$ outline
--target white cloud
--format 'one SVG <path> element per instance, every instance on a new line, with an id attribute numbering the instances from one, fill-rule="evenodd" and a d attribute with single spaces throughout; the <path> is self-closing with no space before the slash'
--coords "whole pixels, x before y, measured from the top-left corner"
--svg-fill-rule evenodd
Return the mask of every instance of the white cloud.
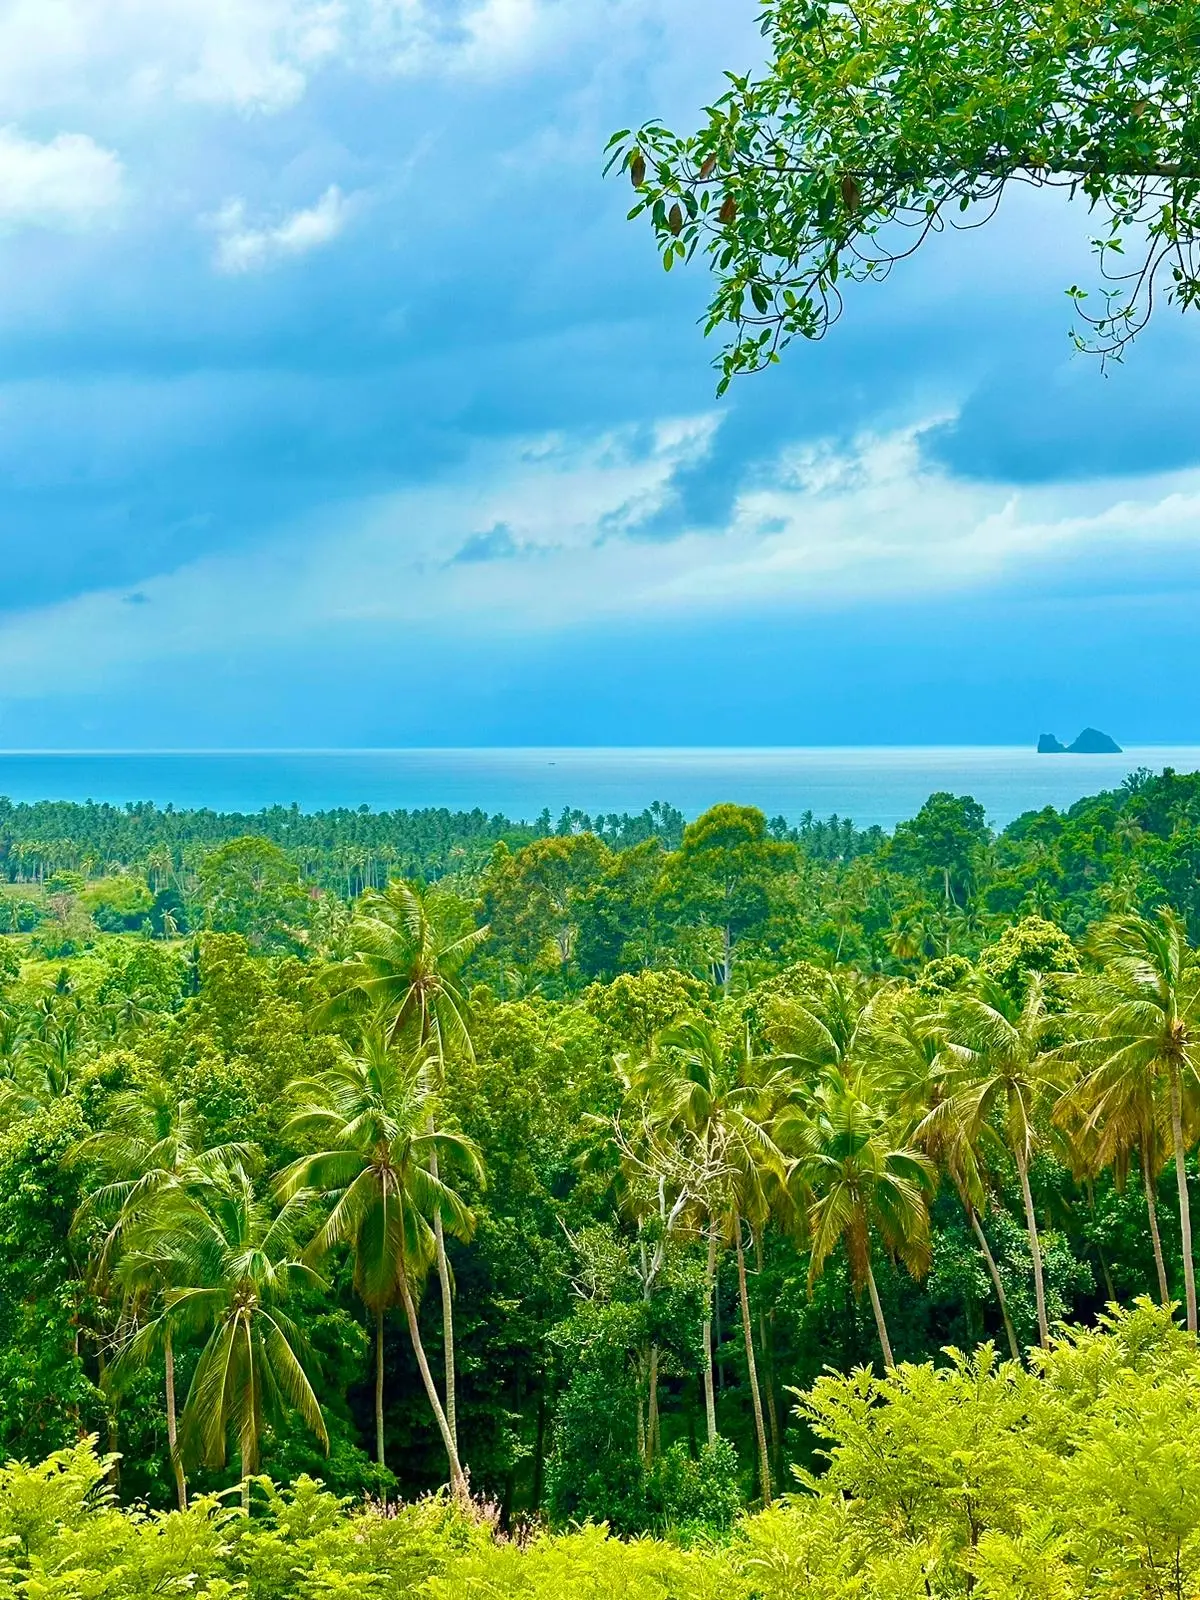
<path id="1" fill-rule="evenodd" d="M 800 608 L 979 589 L 1018 572 L 1027 585 L 1052 564 L 1083 556 L 1099 571 L 1107 552 L 1200 547 L 1200 470 L 1139 480 L 1017 491 L 1010 485 L 960 481 L 921 457 L 922 426 L 862 438 L 843 450 L 829 445 L 783 453 L 770 482 L 739 495 L 725 528 L 662 539 L 643 537 L 645 522 L 670 503 L 679 468 L 704 461 L 717 426 L 711 416 L 662 422 L 649 441 L 633 430 L 582 440 L 555 436 L 511 444 L 480 457 L 451 480 L 343 507 L 306 527 L 290 527 L 254 551 L 209 557 L 135 584 L 145 603 L 129 606 L 126 592 L 100 591 L 0 623 L 0 679 L 11 696 L 35 695 L 73 686 L 82 671 L 99 683 L 176 658 L 327 636 L 331 627 L 427 625 L 432 617 L 477 634 L 566 629 L 608 618 L 658 618 L 669 614 L 744 610 L 777 604 Z"/>
<path id="2" fill-rule="evenodd" d="M 681 41 L 695 36 L 696 8 L 689 0 L 347 0 L 341 22 L 345 57 L 359 70 L 412 75 L 461 75 L 486 79 L 504 76 L 563 59 L 566 51 L 580 49 L 590 40 L 597 46 L 587 57 L 592 64 L 615 48 L 622 56 L 627 50 L 644 68 L 649 39 L 658 53 L 669 54 L 663 45 L 663 31 L 677 31 Z M 719 34 L 726 25 L 722 18 L 705 18 L 705 35 Z"/>
<path id="3" fill-rule="evenodd" d="M 346 5 L 340 0 L 7 0 L 0 8 L 0 115 L 17 115 L 38 106 L 100 102 L 119 104 L 178 99 L 251 111 L 278 111 L 298 101 L 311 75 L 343 48 Z"/>
<path id="4" fill-rule="evenodd" d="M 0 128 L 0 226 L 34 225 L 73 228 L 88 225 L 110 216 L 122 200 L 123 172 L 120 158 L 83 133 L 61 133 L 43 144 L 26 137 L 13 127 Z"/>
<path id="5" fill-rule="evenodd" d="M 691 0 L 0 0 L 0 120 L 22 118 L 32 111 L 72 109 L 127 119 L 166 105 L 193 104 L 253 114 L 275 114 L 299 103 L 315 77 L 332 65 L 366 75 L 501 77 L 584 52 L 590 68 L 613 56 L 673 73 L 675 57 L 691 62 L 697 15 Z M 706 17 L 703 32 L 717 62 L 725 57 L 729 18 Z"/>
<path id="6" fill-rule="evenodd" d="M 240 274 L 265 268 L 283 259 L 305 254 L 330 242 L 343 231 L 353 203 L 333 184 L 322 195 L 313 206 L 294 211 L 275 224 L 254 226 L 247 223 L 245 203 L 239 199 L 230 200 L 210 221 L 218 236 L 215 260 L 219 270 L 231 274 Z"/>

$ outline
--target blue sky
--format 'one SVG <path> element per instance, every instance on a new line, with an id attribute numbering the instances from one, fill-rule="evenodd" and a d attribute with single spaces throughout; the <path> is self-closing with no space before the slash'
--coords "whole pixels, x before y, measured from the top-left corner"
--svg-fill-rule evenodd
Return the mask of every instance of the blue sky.
<path id="1" fill-rule="evenodd" d="M 0 743 L 9 747 L 635 743 L 1021 742 L 1095 722 L 1129 743 L 1198 741 L 1195 606 L 1200 577 L 1200 403 L 1194 378 L 1199 330 L 1169 309 L 1116 370 L 1071 354 L 1066 286 L 1090 274 L 1086 213 L 1022 195 L 987 230 L 940 240 L 885 285 L 857 294 L 831 338 L 716 401 L 711 348 L 695 326 L 709 289 L 703 270 L 663 275 L 647 235 L 624 221 L 629 190 L 599 175 L 608 132 L 652 114 L 690 127 L 727 67 L 752 67 L 761 48 L 752 5 L 741 0 L 5 0 L 0 28 Z"/>

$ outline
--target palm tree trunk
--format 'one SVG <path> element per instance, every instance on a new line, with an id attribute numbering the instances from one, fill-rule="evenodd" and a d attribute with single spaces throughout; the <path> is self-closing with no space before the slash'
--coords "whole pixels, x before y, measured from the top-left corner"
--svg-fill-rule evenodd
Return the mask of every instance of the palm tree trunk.
<path id="1" fill-rule="evenodd" d="M 446 1402 L 445 1409 L 447 1421 L 456 1452 L 458 1447 L 456 1395 L 456 1376 L 452 1292 L 442 1219 L 439 1211 L 435 1211 L 434 1220 L 437 1266 L 441 1297 L 443 1330 Z M 430 1171 L 435 1181 L 439 1178 L 437 1149 L 430 1147 Z M 432 1116 L 429 1122 L 429 1133 L 435 1131 Z"/>
<path id="2" fill-rule="evenodd" d="M 740 1218 L 735 1218 L 737 1267 L 744 1339 L 759 1459 L 759 1474 L 763 1505 L 769 1504 L 772 1499 L 771 1477 L 761 1398 L 754 1351 L 744 1252 L 742 1244 Z"/>
<path id="3" fill-rule="evenodd" d="M 257 1421 L 259 1414 L 258 1374 L 255 1363 L 250 1321 L 245 1317 L 240 1324 L 246 1347 L 246 1370 L 249 1389 L 244 1399 L 239 1430 L 240 1439 L 241 1495 L 243 1512 L 248 1518 L 250 1514 L 250 1479 L 259 1462 L 259 1443 L 257 1431 Z"/>
<path id="4" fill-rule="evenodd" d="M 178 1507 L 180 1511 L 187 1511 L 187 1496 L 186 1481 L 181 1458 L 178 1450 L 174 1359 L 172 1338 L 168 1328 L 165 1338 L 166 1409 L 169 1449 L 176 1486 Z"/>
<path id="5" fill-rule="evenodd" d="M 773 1476 L 779 1481 L 783 1476 L 782 1453 L 782 1437 L 775 1388 L 774 1366 L 770 1327 L 760 1308 L 759 1315 L 759 1336 L 764 1355 L 766 1406 L 770 1445 L 770 1459 L 773 1464 Z"/>
<path id="6" fill-rule="evenodd" d="M 718 1279 L 714 1295 L 714 1314 L 715 1359 L 714 1363 L 717 1393 L 723 1397 L 726 1385 L 726 1374 L 723 1356 L 724 1346 Z"/>
<path id="7" fill-rule="evenodd" d="M 115 1406 L 110 1405 L 106 1409 L 106 1435 L 107 1451 L 112 1460 L 107 1474 L 114 1492 L 119 1493 L 120 1483 L 120 1465 L 119 1430 Z M 103 1390 L 107 1361 L 103 1347 L 97 1344 L 96 1355 L 100 1386 Z"/>
<path id="8" fill-rule="evenodd" d="M 1094 1237 L 1094 1244 L 1104 1283 L 1108 1304 L 1115 1304 L 1118 1300 L 1110 1269 L 1099 1238 L 1099 1231 L 1096 1216 L 1093 1179 L 1089 1176 L 1085 1180 L 1084 1186 Z"/>
<path id="9" fill-rule="evenodd" d="M 867 1264 L 867 1281 L 870 1299 L 884 1360 L 885 1369 L 891 1369 L 895 1365 L 883 1311 L 869 1258 Z"/>
<path id="10" fill-rule="evenodd" d="M 1156 1183 L 1147 1151 L 1143 1148 L 1140 1155 L 1145 1196 L 1161 1304 L 1166 1305 L 1171 1302 L 1157 1214 Z"/>
<path id="11" fill-rule="evenodd" d="M 968 1202 L 966 1207 L 973 1231 L 979 1244 L 995 1290 L 1011 1354 L 1014 1360 L 1020 1361 L 1021 1357 L 1019 1345 L 1009 1313 L 1005 1293 L 996 1262 L 974 1207 Z"/>
<path id="12" fill-rule="evenodd" d="M 708 1232 L 708 1245 L 705 1283 L 706 1287 L 705 1312 L 703 1324 L 703 1378 L 708 1444 L 715 1443 L 717 1436 L 714 1383 L 713 1340 L 713 1310 L 716 1278 L 717 1248 L 716 1225 L 711 1221 Z"/>
<path id="13" fill-rule="evenodd" d="M 536 1411 L 535 1438 L 533 1458 L 533 1473 L 531 1491 L 531 1508 L 535 1515 L 540 1511 L 543 1497 L 546 1452 L 545 1448 L 547 1418 L 544 1387 L 539 1385 Z"/>
<path id="14" fill-rule="evenodd" d="M 415 1304 L 412 1295 L 405 1264 L 401 1259 L 399 1273 L 400 1285 L 412 1346 L 431 1407 L 448 1456 L 451 1488 L 456 1497 L 464 1501 L 467 1497 L 467 1485 L 444 1409 L 438 1396 L 421 1337 Z"/>
<path id="15" fill-rule="evenodd" d="M 1179 1204 L 1187 1326 L 1193 1334 L 1197 1332 L 1197 1301 L 1194 1265 L 1192 1251 L 1192 1234 L 1189 1197 L 1187 1184 L 1186 1153 L 1182 1123 L 1182 1087 L 1177 1063 L 1171 1064 L 1170 1092 L 1171 1124 Z"/>
<path id="16" fill-rule="evenodd" d="M 1108 1303 L 1117 1303 L 1117 1295 L 1111 1272 L 1102 1248 L 1097 1238 L 1096 1245 L 1096 1253 L 1101 1269 L 1101 1273 L 1104 1280 Z"/>
<path id="17" fill-rule="evenodd" d="M 770 1443 L 770 1458 L 775 1479 L 780 1482 L 783 1476 L 781 1438 L 776 1393 L 775 1369 L 772 1333 L 773 1327 L 773 1311 L 769 1318 L 764 1312 L 760 1292 L 758 1310 L 758 1324 L 760 1347 L 763 1353 L 767 1419 Z M 761 1279 L 763 1268 L 763 1243 L 761 1231 L 756 1230 L 754 1236 L 756 1267 Z"/>
<path id="18" fill-rule="evenodd" d="M 648 1407 L 646 1449 L 647 1464 L 651 1464 L 658 1453 L 660 1444 L 660 1431 L 658 1394 L 659 1348 L 656 1342 L 650 1344 L 648 1368 Z"/>
<path id="19" fill-rule="evenodd" d="M 1049 1348 L 1049 1336 L 1045 1297 L 1042 1256 L 1038 1236 L 1028 1170 L 1028 1156 L 1022 1148 L 1015 1153 L 1020 1181 L 1033 1267 L 1039 1338 L 1039 1342 L 1043 1348 Z"/>
<path id="20" fill-rule="evenodd" d="M 383 1400 L 384 1382 L 384 1317 L 382 1304 L 376 1308 L 376 1359 L 375 1394 L 376 1460 L 381 1469 L 385 1466 L 384 1414 Z"/>

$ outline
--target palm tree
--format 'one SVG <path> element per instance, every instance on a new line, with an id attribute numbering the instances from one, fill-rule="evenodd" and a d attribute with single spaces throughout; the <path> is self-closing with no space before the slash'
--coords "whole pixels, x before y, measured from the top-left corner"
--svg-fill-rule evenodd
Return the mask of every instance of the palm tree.
<path id="1" fill-rule="evenodd" d="M 16 1118 L 37 1109 L 37 1103 L 30 1095 L 26 1079 L 26 1068 L 28 1060 L 29 1033 L 26 1021 L 18 1010 L 0 1006 L 0 1119 Z"/>
<path id="2" fill-rule="evenodd" d="M 416 1360 L 447 1452 L 453 1492 L 463 1495 L 466 1483 L 455 1440 L 431 1374 L 420 1335 L 413 1292 L 436 1255 L 434 1218 L 462 1239 L 470 1238 L 474 1220 L 461 1198 L 437 1175 L 434 1156 L 461 1161 L 480 1179 L 483 1170 L 473 1143 L 460 1134 L 434 1128 L 436 1060 L 430 1053 L 402 1054 L 391 1048 L 382 1032 L 367 1033 L 360 1054 L 348 1053 L 320 1077 L 300 1083 L 295 1089 L 303 1104 L 287 1126 L 292 1135 L 315 1138 L 322 1148 L 293 1162 L 277 1179 L 278 1194 L 288 1202 L 306 1191 L 333 1198 L 333 1208 L 305 1254 L 316 1261 L 338 1244 L 347 1243 L 353 1252 L 355 1288 L 375 1316 L 376 1352 L 375 1420 L 377 1461 L 385 1465 L 383 1414 L 383 1322 L 385 1309 L 398 1299 L 403 1303 Z"/>
<path id="3" fill-rule="evenodd" d="M 1039 1340 L 1044 1348 L 1049 1344 L 1043 1265 L 1029 1176 L 1030 1162 L 1038 1141 L 1036 1117 L 1045 1090 L 1048 1053 L 1042 1048 L 1054 1020 L 1047 1008 L 1045 988 L 1039 974 L 1030 974 L 1023 1001 L 989 978 L 978 977 L 974 993 L 960 992 L 947 996 L 938 1022 L 945 1039 L 936 1070 L 937 1102 L 917 1129 L 916 1139 L 977 1150 L 989 1124 L 996 1119 L 1017 1169 L 1033 1266 Z"/>
<path id="4" fill-rule="evenodd" d="M 703 1163 L 697 1162 L 691 1132 L 662 1119 L 645 1093 L 646 1063 L 630 1071 L 630 1057 L 619 1053 L 613 1061 L 625 1090 L 623 1106 L 611 1120 L 590 1114 L 587 1120 L 603 1127 L 609 1136 L 602 1148 L 586 1152 L 581 1163 L 585 1168 L 609 1167 L 614 1151 L 619 1159 L 609 1173 L 613 1207 L 632 1221 L 638 1238 L 634 1266 L 647 1316 L 674 1237 L 695 1224 L 705 1190 Z M 658 1393 L 659 1347 L 647 1335 L 640 1362 L 646 1379 L 647 1408 L 644 1422 L 639 1395 L 638 1431 L 645 1465 L 650 1466 L 660 1444 Z M 710 1256 L 715 1258 L 715 1235 L 708 1229 Z M 710 1416 L 709 1443 L 715 1439 L 715 1413 Z"/>
<path id="5" fill-rule="evenodd" d="M 164 1344 L 168 1333 L 191 1332 L 206 1335 L 179 1424 L 183 1456 L 216 1468 L 224 1465 L 231 1426 L 238 1442 L 243 1508 L 249 1510 L 250 1479 L 258 1469 L 262 1432 L 267 1414 L 294 1408 L 327 1450 L 328 1438 L 320 1407 L 299 1355 L 303 1348 L 299 1330 L 283 1308 L 297 1284 L 322 1282 L 294 1252 L 295 1207 L 273 1216 L 239 1163 L 186 1194 L 178 1193 L 145 1225 L 142 1248 L 150 1258 L 159 1258 L 161 1273 L 176 1285 L 164 1292 L 162 1313 L 136 1330 L 114 1365 L 114 1381 L 120 1383 Z"/>
<path id="6" fill-rule="evenodd" d="M 807 1112 L 788 1112 L 780 1124 L 779 1137 L 785 1148 L 798 1148 L 791 1170 L 792 1183 L 805 1204 L 810 1240 L 810 1289 L 839 1242 L 845 1246 L 854 1288 L 867 1286 L 886 1368 L 895 1363 L 872 1265 L 872 1234 L 876 1232 L 890 1253 L 902 1260 L 914 1277 L 923 1277 L 931 1261 L 927 1196 L 934 1186 L 935 1170 L 928 1158 L 916 1149 L 898 1145 L 891 1136 L 883 1099 L 862 1074 L 852 1083 L 836 1068 L 829 1068 L 811 1096 Z"/>
<path id="7" fill-rule="evenodd" d="M 819 975 L 810 993 L 803 996 L 788 995 L 777 997 L 772 1004 L 767 1027 L 780 1064 L 785 1063 L 801 1085 L 815 1087 L 823 1074 L 832 1069 L 852 1077 L 854 1070 L 849 1063 L 865 1054 L 883 1024 L 892 988 L 871 981 L 856 972 L 841 971 Z"/>
<path id="8" fill-rule="evenodd" d="M 1115 997 L 1100 985 L 1091 985 L 1082 995 L 1072 1025 L 1081 1036 L 1060 1047 L 1055 1056 L 1078 1069 L 1078 1078 L 1064 1090 L 1054 1110 L 1054 1122 L 1067 1129 L 1073 1165 L 1091 1179 L 1104 1168 L 1111 1168 L 1118 1186 L 1123 1186 L 1131 1159 L 1136 1157 L 1141 1173 L 1160 1301 L 1171 1303 L 1159 1225 L 1156 1189 L 1159 1174 L 1166 1163 L 1169 1135 L 1164 1139 L 1165 1112 L 1162 1075 L 1152 1059 L 1126 1052 L 1113 1053 L 1111 1043 L 1095 1025 L 1097 1011 L 1103 1016 Z"/>
<path id="9" fill-rule="evenodd" d="M 455 1054 L 474 1060 L 468 1003 L 459 976 L 469 957 L 488 936 L 486 927 L 449 937 L 443 935 L 426 894 L 411 884 L 395 880 L 384 890 L 364 893 L 349 933 L 355 954 L 327 969 L 323 979 L 330 996 L 323 1013 L 330 1018 L 367 1015 L 384 1020 L 389 1045 L 401 1042 L 435 1062 L 440 1087 L 449 1061 Z M 446 1403 L 445 1410 L 456 1455 L 458 1446 L 452 1285 L 440 1208 L 435 1210 L 433 1224 L 442 1309 Z M 437 1146 L 429 1146 L 432 1175 L 437 1180 Z"/>
<path id="10" fill-rule="evenodd" d="M 32 1037 L 22 1037 L 15 1055 L 2 1063 L 3 1073 L 0 1077 L 0 1117 L 33 1117 L 69 1094 L 77 1079 L 78 1056 L 78 1029 L 73 1025 L 60 1027 L 52 1025 Z"/>
<path id="11" fill-rule="evenodd" d="M 881 1030 L 869 1041 L 872 1067 L 913 1137 L 954 1184 L 993 1284 L 1010 1353 L 1019 1362 L 1021 1355 L 1000 1272 L 982 1224 L 992 1188 L 985 1157 L 985 1146 L 999 1143 L 989 1124 L 980 1128 L 978 1142 L 970 1141 L 961 1125 L 948 1118 L 928 1122 L 928 1113 L 942 1096 L 937 1067 L 943 1041 L 935 1017 L 910 1003 L 894 1008 Z"/>
<path id="12" fill-rule="evenodd" d="M 101 1008 L 100 1016 L 113 1040 L 135 1032 L 153 1015 L 153 1008 L 146 995 L 135 991 L 118 993 Z"/>
<path id="13" fill-rule="evenodd" d="M 899 962 L 907 963 L 943 954 L 946 935 L 946 918 L 926 903 L 904 908 L 893 915 L 891 926 L 884 935 L 884 941 L 893 957 Z"/>
<path id="14" fill-rule="evenodd" d="M 790 1077 L 755 1059 L 747 1036 L 740 1048 L 727 1048 L 716 1029 L 708 1022 L 688 1021 L 664 1031 L 640 1075 L 640 1086 L 664 1129 L 676 1128 L 689 1138 L 692 1150 L 693 1182 L 706 1223 L 707 1245 L 706 1297 L 703 1331 L 705 1404 L 709 1443 L 717 1438 L 713 1375 L 712 1316 L 719 1245 L 733 1244 L 736 1254 L 744 1341 L 759 1460 L 759 1477 L 764 1504 L 772 1499 L 770 1465 L 753 1338 L 744 1252 L 743 1223 L 761 1228 L 773 1205 L 787 1205 L 784 1160 L 768 1128 L 772 1115 L 791 1088 Z"/>
<path id="15" fill-rule="evenodd" d="M 173 860 L 171 852 L 165 845 L 158 845 L 148 852 L 144 861 L 152 890 L 156 895 L 169 885 L 173 870 Z"/>
<path id="16" fill-rule="evenodd" d="M 1105 962 L 1102 985 L 1089 1020 L 1103 1058 L 1097 1069 L 1096 1090 L 1123 1082 L 1141 1084 L 1140 1094 L 1165 1100 L 1165 1119 L 1175 1166 L 1181 1236 L 1188 1331 L 1197 1332 L 1197 1300 L 1186 1162 L 1190 1134 L 1185 1121 L 1189 1102 L 1200 1082 L 1200 969 L 1182 923 L 1174 912 L 1164 906 L 1152 919 L 1132 914 L 1103 924 L 1094 941 L 1096 952 Z"/>
<path id="17" fill-rule="evenodd" d="M 65 1008 L 61 1017 L 55 1013 L 51 1002 L 45 1002 L 35 1011 L 33 1032 L 27 1034 L 15 1020 L 9 1038 L 0 1040 L 0 1117 L 16 1118 L 34 1116 L 68 1094 L 76 1081 L 83 1033 L 82 1014 L 78 1007 Z"/>
<path id="18" fill-rule="evenodd" d="M 322 980 L 330 996 L 323 1013 L 332 1020 L 360 1014 L 385 1019 L 390 1045 L 406 1037 L 415 1045 L 430 1046 L 440 1067 L 457 1052 L 472 1059 L 468 1003 L 458 978 L 471 953 L 487 938 L 488 929 L 475 929 L 448 939 L 442 935 L 427 894 L 411 884 L 394 880 L 385 891 L 369 891 L 360 899 L 352 929 L 354 955 L 326 969 Z"/>
<path id="19" fill-rule="evenodd" d="M 201 1124 L 193 1103 L 159 1075 L 140 1087 L 115 1095 L 104 1128 L 82 1139 L 70 1153 L 70 1163 L 94 1165 L 107 1180 L 88 1192 L 73 1221 L 74 1232 L 99 1224 L 104 1230 L 95 1253 L 95 1269 L 103 1279 L 130 1234 L 136 1241 L 118 1270 L 124 1292 L 126 1317 L 135 1318 L 146 1297 L 170 1287 L 165 1273 L 175 1264 L 169 1254 L 136 1246 L 138 1227 L 174 1196 L 186 1193 L 189 1185 L 208 1181 L 233 1163 L 248 1160 L 248 1147 L 240 1144 L 204 1149 Z M 180 1510 L 187 1506 L 186 1479 L 178 1448 L 173 1338 L 170 1323 L 164 1323 L 160 1334 L 165 1373 L 168 1442 Z"/>

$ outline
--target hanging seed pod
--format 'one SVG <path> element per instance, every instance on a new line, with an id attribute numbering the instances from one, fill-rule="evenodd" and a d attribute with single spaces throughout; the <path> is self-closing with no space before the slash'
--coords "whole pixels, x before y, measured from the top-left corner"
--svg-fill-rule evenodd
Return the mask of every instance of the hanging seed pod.
<path id="1" fill-rule="evenodd" d="M 716 167 L 717 163 L 717 158 L 715 154 L 710 154 L 705 160 L 702 165 L 699 172 L 699 180 L 706 181 L 710 178 Z"/>
<path id="2" fill-rule="evenodd" d="M 667 224 L 672 235 L 678 236 L 682 230 L 683 224 L 683 215 L 680 207 L 677 203 L 672 206 L 667 219 Z"/>
<path id="3" fill-rule="evenodd" d="M 645 181 L 646 171 L 646 163 L 640 150 L 635 150 L 629 166 L 630 177 L 632 185 L 636 188 L 640 188 Z"/>
<path id="4" fill-rule="evenodd" d="M 720 222 L 727 225 L 733 222 L 737 214 L 736 202 L 732 194 L 727 194 L 723 201 L 718 214 Z"/>
<path id="5" fill-rule="evenodd" d="M 855 176 L 849 173 L 842 176 L 840 188 L 843 205 L 848 212 L 856 212 L 861 200 L 861 188 Z"/>

